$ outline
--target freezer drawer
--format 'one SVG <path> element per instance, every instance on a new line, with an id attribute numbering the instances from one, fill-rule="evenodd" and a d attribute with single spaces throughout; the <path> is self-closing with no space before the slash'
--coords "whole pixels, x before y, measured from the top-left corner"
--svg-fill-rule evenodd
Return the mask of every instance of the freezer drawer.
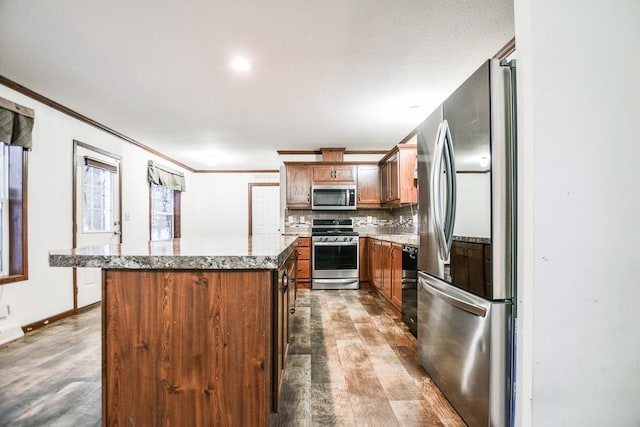
<path id="1" fill-rule="evenodd" d="M 457 288 L 423 272 L 418 273 L 418 353 L 421 364 L 468 425 L 479 426 L 505 426 L 510 422 L 512 371 L 512 305 L 506 302 L 490 302 Z"/>

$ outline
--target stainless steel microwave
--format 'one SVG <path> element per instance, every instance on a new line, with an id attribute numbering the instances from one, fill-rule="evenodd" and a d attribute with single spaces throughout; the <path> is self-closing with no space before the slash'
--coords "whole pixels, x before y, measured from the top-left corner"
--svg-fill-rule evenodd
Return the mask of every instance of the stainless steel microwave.
<path id="1" fill-rule="evenodd" d="M 356 185 L 316 185 L 312 187 L 312 210 L 356 210 Z"/>

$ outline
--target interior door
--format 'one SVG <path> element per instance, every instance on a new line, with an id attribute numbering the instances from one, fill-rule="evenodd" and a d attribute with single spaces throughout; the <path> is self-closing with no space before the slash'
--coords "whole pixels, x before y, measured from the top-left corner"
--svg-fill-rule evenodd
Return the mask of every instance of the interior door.
<path id="1" fill-rule="evenodd" d="M 74 201 L 75 210 L 74 215 L 74 247 L 82 247 L 118 243 L 122 242 L 121 225 L 121 205 L 120 191 L 121 187 L 120 164 L 119 156 L 76 142 L 74 149 L 75 164 L 74 183 L 75 188 Z M 102 285 L 101 268 L 77 268 L 74 273 L 74 289 L 76 293 L 76 309 L 101 301 Z"/>
<path id="2" fill-rule="evenodd" d="M 280 190 L 278 184 L 258 185 L 254 184 L 250 186 L 251 208 L 251 223 L 250 234 L 255 236 L 266 235 L 271 235 L 275 236 L 280 234 L 279 224 L 280 216 Z"/>

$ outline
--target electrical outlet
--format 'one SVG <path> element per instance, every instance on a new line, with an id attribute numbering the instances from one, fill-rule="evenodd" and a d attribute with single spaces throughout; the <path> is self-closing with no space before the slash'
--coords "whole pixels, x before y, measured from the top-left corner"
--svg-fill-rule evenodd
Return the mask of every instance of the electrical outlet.
<path id="1" fill-rule="evenodd" d="M 0 319 L 3 318 L 8 317 L 10 313 L 10 309 L 8 304 L 0 304 Z"/>

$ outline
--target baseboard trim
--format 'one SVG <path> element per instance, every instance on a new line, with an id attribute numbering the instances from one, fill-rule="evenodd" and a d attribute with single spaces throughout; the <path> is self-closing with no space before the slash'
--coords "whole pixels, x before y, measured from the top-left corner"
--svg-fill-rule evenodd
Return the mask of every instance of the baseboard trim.
<path id="1" fill-rule="evenodd" d="M 27 333 L 48 325 L 52 323 L 68 317 L 74 314 L 76 314 L 76 310 L 72 309 L 58 314 L 45 319 L 40 320 L 27 325 L 21 327 L 24 333 Z"/>

